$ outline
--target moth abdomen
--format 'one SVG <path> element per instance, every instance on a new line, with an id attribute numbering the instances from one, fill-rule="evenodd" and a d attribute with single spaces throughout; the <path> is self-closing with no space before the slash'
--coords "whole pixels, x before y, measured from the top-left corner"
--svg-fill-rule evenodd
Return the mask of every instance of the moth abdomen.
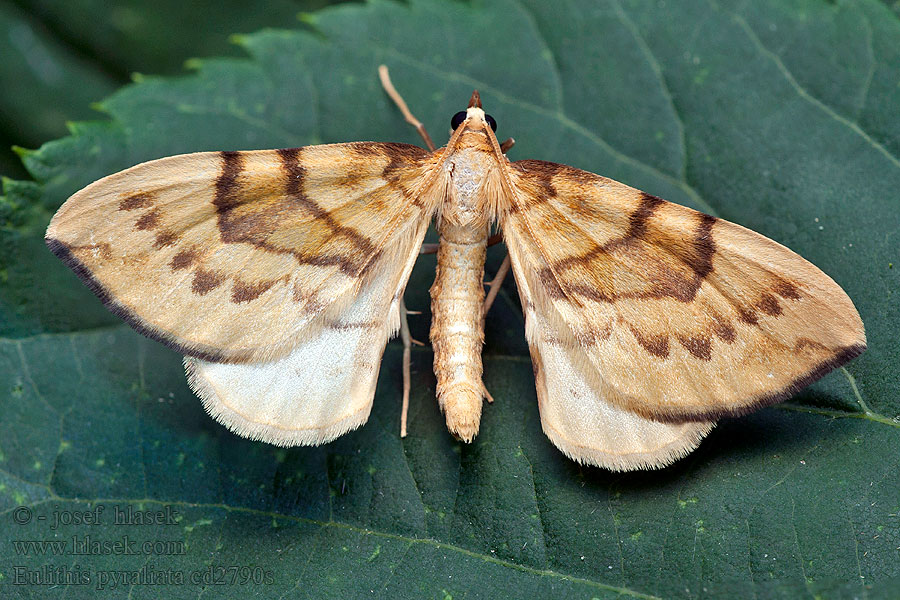
<path id="1" fill-rule="evenodd" d="M 444 220 L 440 227 L 441 236 L 435 282 L 431 288 L 432 304 L 431 339 L 434 351 L 434 368 L 437 381 L 437 396 L 451 434 L 465 441 L 471 441 L 478 432 L 484 393 L 481 352 L 484 335 L 484 321 L 482 310 L 484 299 L 483 277 L 488 235 L 487 226 L 478 228 L 455 225 Z"/>

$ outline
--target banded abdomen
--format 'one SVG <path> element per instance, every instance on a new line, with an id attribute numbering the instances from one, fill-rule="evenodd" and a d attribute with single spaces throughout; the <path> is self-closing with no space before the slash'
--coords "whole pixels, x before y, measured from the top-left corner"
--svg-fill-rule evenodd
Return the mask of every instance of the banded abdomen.
<path id="1" fill-rule="evenodd" d="M 481 353 L 484 337 L 484 321 L 482 310 L 485 295 L 483 284 L 485 259 L 488 235 L 488 226 L 459 225 L 443 219 L 440 228 L 441 235 L 436 276 L 431 292 L 432 300 L 432 315 L 431 340 L 434 351 L 434 369 L 437 379 L 437 396 L 450 432 L 459 439 L 470 442 L 478 432 L 485 389 L 482 380 L 482 362 Z"/>

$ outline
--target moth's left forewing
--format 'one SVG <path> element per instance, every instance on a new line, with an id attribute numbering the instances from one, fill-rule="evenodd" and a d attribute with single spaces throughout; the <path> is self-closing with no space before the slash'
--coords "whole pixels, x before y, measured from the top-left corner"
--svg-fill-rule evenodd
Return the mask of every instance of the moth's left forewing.
<path id="1" fill-rule="evenodd" d="M 398 239 L 415 235 L 418 223 L 429 220 L 434 208 L 417 194 L 429 171 L 431 155 L 413 145 L 372 143 L 322 145 L 290 149 L 240 152 L 208 152 L 169 157 L 144 163 L 100 180 L 73 195 L 53 217 L 46 234 L 48 245 L 85 281 L 111 310 L 143 333 L 187 355 L 223 362 L 255 362 L 281 358 L 311 331 L 310 326 L 325 310 L 346 308 L 358 290 L 360 279 L 372 265 L 389 256 Z"/>
<path id="2" fill-rule="evenodd" d="M 602 383 L 605 398 L 616 406 L 651 419 L 669 421 L 712 420 L 725 415 L 736 415 L 782 399 L 865 350 L 865 335 L 859 315 L 844 291 L 818 268 L 781 245 L 747 229 L 662 200 L 606 178 L 569 167 L 536 161 L 519 161 L 509 169 L 515 196 L 501 223 L 517 278 L 524 277 L 536 296 L 546 298 L 540 310 L 553 310 L 578 342 Z"/>

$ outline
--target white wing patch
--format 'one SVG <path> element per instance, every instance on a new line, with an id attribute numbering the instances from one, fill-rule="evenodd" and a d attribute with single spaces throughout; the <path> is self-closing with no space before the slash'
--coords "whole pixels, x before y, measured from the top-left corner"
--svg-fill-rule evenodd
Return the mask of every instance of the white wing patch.
<path id="1" fill-rule="evenodd" d="M 703 421 L 672 424 L 651 420 L 617 407 L 604 398 L 604 386 L 597 383 L 598 374 L 585 353 L 575 344 L 569 345 L 548 331 L 546 321 L 542 322 L 533 311 L 528 311 L 526 318 L 537 322 L 530 344 L 533 362 L 542 427 L 545 433 L 562 452 L 578 462 L 601 466 L 614 471 L 660 468 L 682 458 L 695 449 L 716 423 Z"/>

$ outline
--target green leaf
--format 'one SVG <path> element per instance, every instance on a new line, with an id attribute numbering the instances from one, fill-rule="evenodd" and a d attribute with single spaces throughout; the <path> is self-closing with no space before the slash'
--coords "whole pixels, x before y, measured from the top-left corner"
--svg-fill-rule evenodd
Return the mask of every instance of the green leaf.
<path id="1" fill-rule="evenodd" d="M 188 78 L 143 78 L 102 102 L 109 121 L 77 124 L 72 134 L 23 157 L 37 183 L 7 183 L 0 207 L 0 382 L 5 386 L 0 430 L 0 529 L 7 541 L 0 555 L 0 595 L 18 597 L 197 597 L 205 588 L 216 597 L 574 597 L 892 597 L 900 585 L 900 452 L 898 245 L 900 22 L 888 6 L 873 0 L 833 4 L 809 0 L 669 3 L 511 0 L 469 4 L 414 0 L 407 5 L 379 0 L 322 11 L 304 19 L 311 31 L 264 31 L 238 38 L 249 57 L 194 61 Z M 437 140 L 476 87 L 504 136 L 516 137 L 512 156 L 569 163 L 748 226 L 798 251 L 831 275 L 852 296 L 867 326 L 869 351 L 783 405 L 722 423 L 694 454 L 663 471 L 622 475 L 580 466 L 564 458 L 542 434 L 515 286 L 508 281 L 487 325 L 485 381 L 497 402 L 485 408 L 481 433 L 470 446 L 452 441 L 436 405 L 429 349 L 415 351 L 409 438 L 398 437 L 400 379 L 398 342 L 388 345 L 370 423 L 324 447 L 282 449 L 237 438 L 209 418 L 184 383 L 180 357 L 120 325 L 41 245 L 42 230 L 53 211 L 68 195 L 100 176 L 155 157 L 198 150 L 261 148 L 356 140 L 419 142 L 378 86 L 376 66 L 388 63 L 395 83 Z M 26 556 L 12 541 L 84 540 L 156 542 L 151 554 Z M 406 304 L 427 313 L 412 319 L 413 336 L 426 340 L 433 257 L 424 256 L 413 273 Z M 115 525 L 115 508 L 167 513 L 172 520 L 149 525 Z M 51 529 L 54 513 L 71 520 L 103 506 L 101 525 L 67 524 Z M 45 564 L 91 582 L 50 586 Z M 488 271 L 502 260 L 502 248 L 493 248 Z"/>
<path id="2" fill-rule="evenodd" d="M 13 144 L 33 147 L 67 133 L 65 126 L 67 120 L 94 118 L 97 114 L 90 109 L 89 103 L 110 94 L 116 87 L 110 77 L 86 61 L 74 55 L 31 16 L 4 0 L 0 1 L 0 78 L 4 90 L 0 97 L 0 175 L 25 177 L 26 173 L 10 148 Z"/>
<path id="3" fill-rule="evenodd" d="M 66 121 L 97 118 L 90 104 L 106 96 L 136 73 L 176 73 L 182 70 L 186 58 L 200 55 L 242 55 L 241 49 L 228 41 L 231 34 L 294 23 L 297 12 L 314 10 L 336 0 L 267 0 L 265 6 L 241 0 L 186 2 L 179 0 L 78 0 L 59 2 L 43 0 L 15 0 L 0 0 L 0 81 L 5 83 L 0 101 L 0 174 L 23 177 L 25 173 L 8 148 L 13 145 L 33 147 L 66 134 Z"/>
<path id="4" fill-rule="evenodd" d="M 30 16 L 0 0 L 0 53 L 4 58 L 0 63 L 0 80 L 9 82 L 0 98 L 0 111 L 4 116 L 2 132 L 17 140 L 20 145 L 37 144 L 66 133 L 65 120 L 93 118 L 97 113 L 90 109 L 90 103 L 107 95 L 115 89 L 114 82 L 87 61 L 74 57 L 63 44 L 54 40 L 46 30 Z"/>
<path id="5" fill-rule="evenodd" d="M 295 26 L 298 12 L 315 10 L 328 4 L 347 0 L 267 0 L 264 4 L 239 0 L 220 0 L 216 2 L 184 2 L 180 0 L 154 0 L 153 4 L 140 0 L 81 0 L 65 2 L 50 0 L 15 0 L 70 44 L 93 56 L 108 71 L 127 76 L 134 72 L 177 74 L 182 68 L 186 57 L 226 54 L 239 57 L 241 50 L 228 43 L 228 36 L 235 33 L 246 32 L 279 24 L 284 27 Z"/>

